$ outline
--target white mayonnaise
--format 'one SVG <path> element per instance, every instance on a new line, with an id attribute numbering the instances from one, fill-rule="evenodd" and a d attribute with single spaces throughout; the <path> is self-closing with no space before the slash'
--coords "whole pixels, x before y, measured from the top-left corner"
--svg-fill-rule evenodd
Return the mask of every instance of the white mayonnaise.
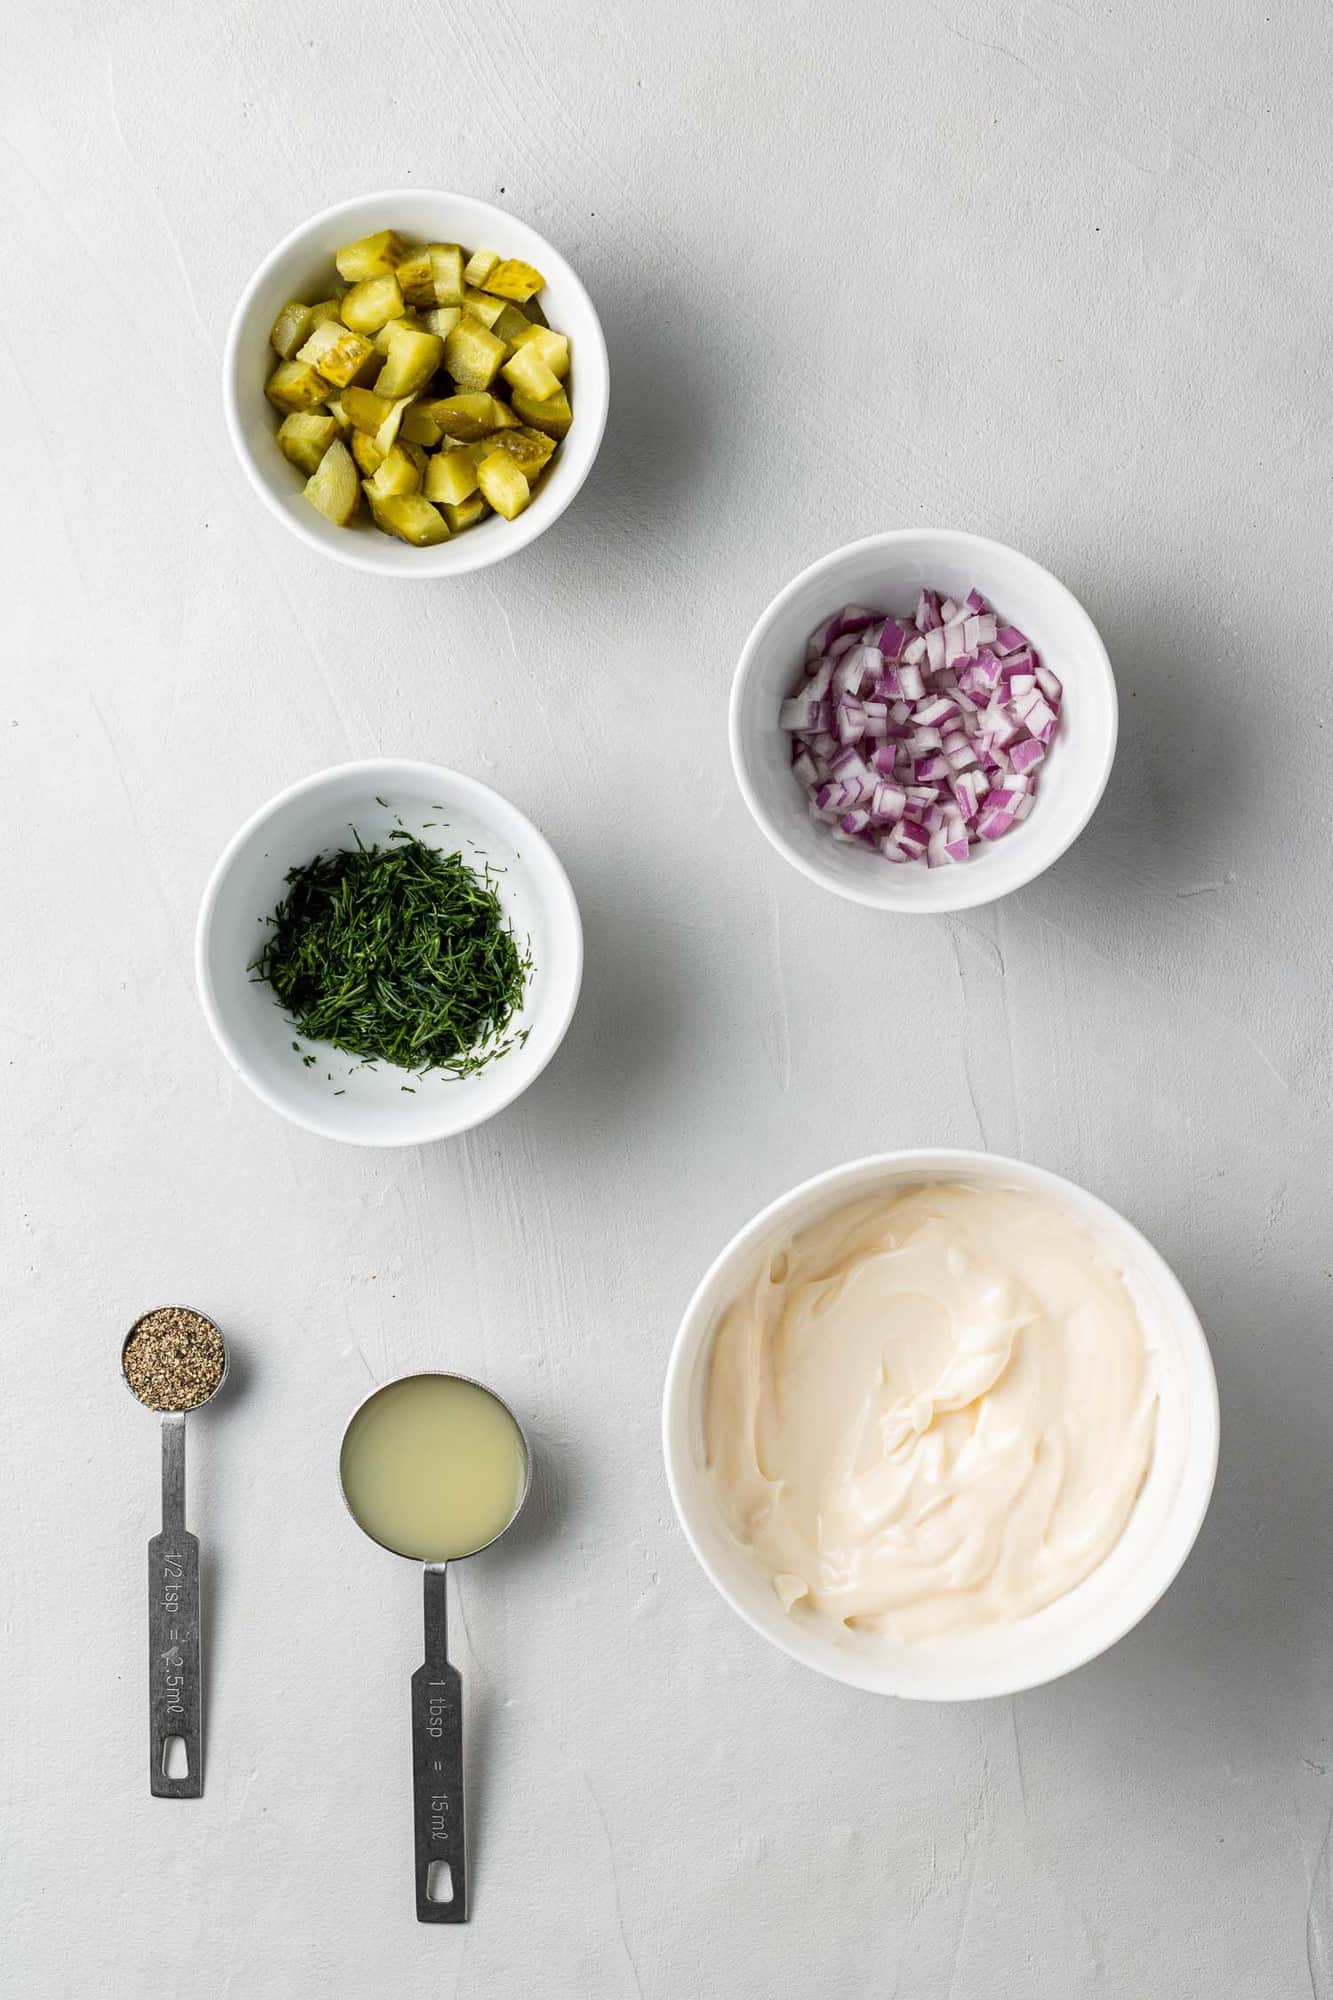
<path id="1" fill-rule="evenodd" d="M 768 1573 L 784 1606 L 906 1640 L 1023 1618 L 1073 1588 L 1105 1558 L 1124 1530 L 1152 1460 L 1157 1398 L 1144 1330 L 1124 1280 L 1061 1205 L 1030 1192 L 941 1182 L 860 1200 L 774 1245 L 718 1324 L 704 1412 L 708 1464 L 728 1524 Z"/>

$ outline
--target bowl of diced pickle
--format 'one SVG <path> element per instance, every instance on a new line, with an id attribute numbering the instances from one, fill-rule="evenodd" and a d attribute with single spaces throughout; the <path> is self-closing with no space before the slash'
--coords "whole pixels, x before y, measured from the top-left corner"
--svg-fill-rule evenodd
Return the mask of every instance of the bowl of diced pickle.
<path id="1" fill-rule="evenodd" d="M 272 252 L 252 278 L 234 316 L 224 361 L 224 400 L 233 443 L 251 483 L 272 512 L 301 539 L 353 567 L 402 576 L 441 576 L 484 567 L 529 544 L 563 513 L 591 469 L 605 428 L 609 383 L 605 341 L 586 289 L 555 247 L 508 213 L 471 197 L 411 190 L 361 197 L 303 223 Z"/>

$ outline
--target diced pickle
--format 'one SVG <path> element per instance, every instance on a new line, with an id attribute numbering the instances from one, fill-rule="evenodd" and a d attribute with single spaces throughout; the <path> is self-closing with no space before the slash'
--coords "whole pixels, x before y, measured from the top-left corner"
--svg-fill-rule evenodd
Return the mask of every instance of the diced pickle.
<path id="1" fill-rule="evenodd" d="M 459 503 L 444 502 L 441 509 L 452 533 L 456 534 L 472 526 L 491 511 L 483 497 L 478 492 Z"/>
<path id="2" fill-rule="evenodd" d="M 382 452 L 387 453 L 392 447 L 397 439 L 402 419 L 411 403 L 412 398 L 406 397 L 393 402 L 390 406 L 389 413 L 375 435 L 375 442 Z"/>
<path id="3" fill-rule="evenodd" d="M 444 343 L 444 365 L 461 392 L 480 391 L 488 388 L 504 360 L 507 345 L 467 313 Z"/>
<path id="4" fill-rule="evenodd" d="M 429 546 L 449 539 L 449 531 L 444 519 L 437 509 L 419 493 L 384 497 L 375 494 L 368 483 L 365 488 L 375 522 L 387 532 L 415 546 Z"/>
<path id="5" fill-rule="evenodd" d="M 353 429 L 348 440 L 351 453 L 361 473 L 368 478 L 373 477 L 383 462 L 385 454 L 381 452 L 373 437 L 362 431 Z"/>
<path id="6" fill-rule="evenodd" d="M 564 335 L 551 330 L 537 295 L 545 285 L 541 272 L 523 260 L 446 243 L 412 243 L 388 228 L 346 245 L 335 254 L 340 282 L 319 302 L 288 301 L 269 336 L 278 359 L 265 388 L 280 414 L 277 448 L 304 475 L 310 503 L 339 526 L 351 521 L 365 492 L 376 527 L 416 546 L 429 546 L 467 529 L 494 510 L 511 520 L 523 511 L 572 420 L 569 392 L 570 346 Z"/>
<path id="7" fill-rule="evenodd" d="M 532 343 L 521 345 L 504 367 L 503 374 L 513 389 L 523 391 L 526 395 L 543 402 L 561 393 L 559 380 Z"/>
<path id="8" fill-rule="evenodd" d="M 560 439 L 568 432 L 572 419 L 572 411 L 563 386 L 552 396 L 542 399 L 531 397 L 523 388 L 514 386 L 511 398 L 513 412 L 522 422 L 556 439 Z"/>
<path id="9" fill-rule="evenodd" d="M 360 334 L 371 335 L 389 321 L 401 317 L 404 311 L 403 295 L 395 277 L 390 274 L 370 277 L 354 285 L 341 302 L 340 312 L 344 323 Z"/>
<path id="10" fill-rule="evenodd" d="M 427 383 L 438 367 L 445 352 L 445 343 L 436 335 L 410 327 L 395 327 L 390 337 L 388 358 L 375 384 L 376 394 L 394 399 L 414 394 Z"/>
<path id="11" fill-rule="evenodd" d="M 412 305 L 421 308 L 433 307 L 437 304 L 432 256 L 434 249 L 445 247 L 427 244 L 409 251 L 397 267 L 395 274 L 405 299 Z"/>
<path id="12" fill-rule="evenodd" d="M 496 430 L 515 426 L 519 420 L 508 407 L 489 393 L 460 393 L 451 397 L 430 399 L 420 405 L 439 424 L 446 435 L 464 442 L 473 442 Z"/>
<path id="13" fill-rule="evenodd" d="M 472 449 L 486 454 L 491 449 L 502 449 L 512 456 L 531 484 L 548 463 L 556 448 L 555 441 L 541 432 L 522 427 L 496 433 Z"/>
<path id="14" fill-rule="evenodd" d="M 463 295 L 463 306 L 468 314 L 488 329 L 493 328 L 496 322 L 508 309 L 504 301 L 490 296 L 477 288 L 465 287 Z"/>
<path id="15" fill-rule="evenodd" d="M 353 382 L 374 358 L 375 350 L 370 342 L 346 326 L 331 320 L 315 328 L 298 352 L 297 359 L 310 363 L 330 382 L 342 388 Z"/>
<path id="16" fill-rule="evenodd" d="M 478 483 L 483 496 L 492 507 L 506 518 L 512 520 L 529 504 L 531 493 L 528 481 L 514 459 L 502 450 L 497 450 L 482 460 L 478 468 Z"/>
<path id="17" fill-rule="evenodd" d="M 404 256 L 406 247 L 396 230 L 388 229 L 359 239 L 336 251 L 335 260 L 339 275 L 353 283 L 392 273 Z"/>
<path id="18" fill-rule="evenodd" d="M 489 323 L 493 332 L 499 337 L 512 345 L 517 337 L 530 330 L 530 323 L 520 307 L 506 301 Z M 483 298 L 489 295 L 480 294 Z"/>
<path id="19" fill-rule="evenodd" d="M 567 337 L 548 328 L 525 322 L 521 330 L 508 336 L 514 349 L 526 346 L 531 347 L 542 359 L 555 377 L 562 380 L 568 375 L 570 366 L 570 349 Z M 497 322 L 496 332 L 501 331 Z"/>
<path id="20" fill-rule="evenodd" d="M 372 338 L 374 347 L 382 357 L 387 358 L 389 351 L 392 329 L 396 327 L 406 327 L 424 330 L 423 321 L 413 312 L 408 311 L 399 317 L 389 321 L 375 332 Z"/>
<path id="21" fill-rule="evenodd" d="M 266 395 L 275 406 L 287 412 L 305 412 L 318 407 L 328 396 L 330 385 L 308 362 L 293 359 L 281 361 L 266 384 Z"/>
<path id="22" fill-rule="evenodd" d="M 456 305 L 442 307 L 438 307 L 423 314 L 423 323 L 427 330 L 443 338 L 453 331 L 462 316 L 463 307 Z"/>
<path id="23" fill-rule="evenodd" d="M 318 510 L 336 526 L 346 525 L 356 511 L 358 500 L 358 483 L 356 467 L 350 453 L 341 440 L 335 440 L 327 449 L 317 470 L 306 484 L 305 495 Z"/>
<path id="24" fill-rule="evenodd" d="M 391 414 L 392 403 L 372 390 L 349 386 L 340 399 L 346 414 L 355 428 L 371 435 L 376 433 Z"/>
<path id="25" fill-rule="evenodd" d="M 478 490 L 478 466 L 471 449 L 461 448 L 453 451 L 435 454 L 428 460 L 423 485 L 426 497 L 432 501 L 459 504 Z"/>
<path id="26" fill-rule="evenodd" d="M 435 304 L 441 307 L 461 304 L 463 297 L 463 254 L 459 245 L 431 245 L 431 259 L 434 284 Z"/>
<path id="27" fill-rule="evenodd" d="M 277 432 L 277 442 L 284 456 L 308 478 L 316 471 L 323 456 L 338 434 L 338 426 L 333 416 L 322 412 L 298 413 L 285 417 Z"/>
<path id="28" fill-rule="evenodd" d="M 399 438 L 432 450 L 440 444 L 442 433 L 439 423 L 418 404 L 410 402 L 402 417 L 399 433 Z"/>
<path id="29" fill-rule="evenodd" d="M 417 456 L 421 448 L 407 446 L 400 442 L 395 443 L 383 459 L 370 482 L 375 492 L 380 498 L 417 492 L 422 484 L 422 458 Z"/>
<path id="30" fill-rule="evenodd" d="M 270 344 L 283 360 L 291 359 L 309 336 L 314 324 L 311 307 L 299 301 L 291 301 L 283 307 L 274 323 L 270 336 Z"/>
<path id="31" fill-rule="evenodd" d="M 482 247 L 473 253 L 466 264 L 463 275 L 466 284 L 476 287 L 482 287 L 490 273 L 500 264 L 498 253 Z"/>
<path id="32" fill-rule="evenodd" d="M 494 266 L 483 282 L 483 288 L 494 295 L 522 304 L 543 289 L 546 280 L 536 268 L 521 260 L 507 259 Z"/>

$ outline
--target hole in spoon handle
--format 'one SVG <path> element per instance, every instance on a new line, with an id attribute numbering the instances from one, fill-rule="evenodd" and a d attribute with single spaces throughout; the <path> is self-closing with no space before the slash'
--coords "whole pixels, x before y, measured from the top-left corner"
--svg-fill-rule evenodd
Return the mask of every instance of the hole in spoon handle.
<path id="1" fill-rule="evenodd" d="M 425 1662 L 412 1677 L 411 1690 L 416 1905 L 418 1922 L 457 1923 L 467 1921 L 467 1897 L 461 1677 L 447 1659 L 447 1582 L 445 1565 L 427 1565 L 424 1570 Z"/>

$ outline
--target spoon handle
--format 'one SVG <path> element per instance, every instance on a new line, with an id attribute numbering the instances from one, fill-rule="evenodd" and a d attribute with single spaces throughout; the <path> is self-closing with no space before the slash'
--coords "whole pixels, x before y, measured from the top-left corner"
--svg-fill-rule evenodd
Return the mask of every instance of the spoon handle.
<path id="1" fill-rule="evenodd" d="M 162 1531 L 149 1542 L 149 1621 L 150 1791 L 156 1797 L 196 1798 L 202 1795 L 199 1551 L 197 1538 L 185 1529 L 185 1415 L 165 1415 L 162 1424 Z M 168 1776 L 168 1747 L 177 1750 L 171 1766 L 176 1769 L 183 1748 L 184 1775 Z"/>
<path id="2" fill-rule="evenodd" d="M 459 1923 L 467 1921 L 461 1677 L 447 1659 L 447 1576 L 445 1563 L 424 1566 L 425 1661 L 411 1679 L 416 1902 L 418 1922 Z"/>

